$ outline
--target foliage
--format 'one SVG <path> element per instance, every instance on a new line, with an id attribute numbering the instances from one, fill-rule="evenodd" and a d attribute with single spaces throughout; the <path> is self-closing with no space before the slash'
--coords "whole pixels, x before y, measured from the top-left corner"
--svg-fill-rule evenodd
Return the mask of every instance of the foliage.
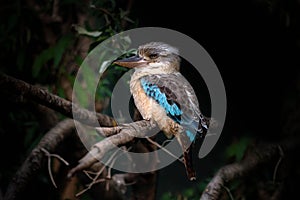
<path id="1" fill-rule="evenodd" d="M 32 74 L 33 78 L 41 78 L 42 74 L 46 74 L 41 72 L 42 68 L 50 61 L 52 61 L 50 65 L 54 68 L 52 69 L 57 69 L 59 66 L 59 62 L 60 64 L 63 55 L 71 43 L 72 40 L 74 40 L 72 35 L 67 35 L 60 37 L 56 44 L 44 50 L 35 58 L 32 69 Z"/>
<path id="2" fill-rule="evenodd" d="M 65 89 L 61 85 L 60 77 L 66 77 L 70 84 L 73 84 L 76 71 L 76 66 L 80 66 L 84 58 L 73 52 L 80 37 L 88 37 L 91 42 L 89 49 L 91 49 L 102 41 L 124 29 L 125 23 L 128 23 L 127 28 L 137 25 L 128 16 L 128 11 L 125 11 L 122 4 L 114 0 L 107 0 L 101 1 L 97 0 L 93 0 L 88 3 L 72 0 L 63 0 L 59 1 L 59 14 L 62 19 L 59 21 L 48 22 L 44 21 L 43 15 L 53 15 L 54 9 L 53 1 L 36 1 L 26 2 L 19 0 L 14 0 L 7 2 L 2 2 L 3 12 L 0 12 L 0 44 L 2 48 L 2 52 L 0 58 L 7 66 L 1 65 L 0 70 L 16 77 L 22 77 L 23 80 L 46 85 L 48 89 L 62 97 L 67 97 Z M 107 74 L 107 80 L 101 82 L 100 90 L 97 93 L 97 99 L 103 100 L 105 98 L 110 97 L 111 85 L 124 70 L 120 68 L 116 67 Z M 86 16 L 83 25 L 79 25 L 76 21 L 76 13 Z M 84 71 L 87 78 L 92 72 L 87 67 Z M 85 96 L 79 95 L 80 100 L 84 102 Z M 93 80 L 87 79 L 86 82 L 89 86 Z M 70 23 L 66 20 L 71 18 Z M 67 55 L 69 60 L 66 60 Z"/>
<path id="3" fill-rule="evenodd" d="M 205 179 L 199 182 L 200 183 L 195 184 L 195 187 L 187 188 L 183 189 L 182 191 L 175 193 L 170 192 L 166 192 L 162 195 L 160 199 L 163 200 L 175 200 L 173 199 L 182 200 L 194 200 L 199 199 L 201 194 L 204 190 L 209 181 L 209 179 Z"/>
<path id="4" fill-rule="evenodd" d="M 87 42 L 88 50 L 91 50 L 98 44 L 109 37 L 127 28 L 135 27 L 136 23 L 129 18 L 126 3 L 114 0 L 97 0 L 87 1 L 67 0 L 53 1 L 45 0 L 39 1 L 35 0 L 31 1 L 12 0 L 0 2 L 0 43 L 1 49 L 0 58 L 2 62 L 0 68 L 0 72 L 4 72 L 10 75 L 28 82 L 39 85 L 64 98 L 70 98 L 69 93 L 72 88 L 68 88 L 64 85 L 73 85 L 77 69 L 81 64 L 84 58 L 79 42 L 83 40 Z M 1 150 L 2 156 L 6 161 L 1 167 L 1 173 L 0 175 L 1 183 L 0 187 L 5 188 L 13 175 L 28 154 L 36 145 L 47 130 L 40 121 L 44 116 L 39 119 L 36 112 L 39 112 L 31 107 L 37 106 L 29 102 L 24 101 L 20 99 L 20 106 L 14 106 L 14 102 L 18 104 L 18 99 L 11 98 L 13 103 L 10 103 L 5 100 L 1 99 L 1 106 L 2 114 L 0 118 Z M 97 93 L 97 99 L 101 101 L 110 96 L 110 90 L 116 79 L 125 70 L 115 67 L 106 74 L 107 80 L 101 83 L 100 89 Z M 37 181 L 48 180 L 47 173 L 42 173 Z M 13 148 L 16 153 L 2 155 L 6 150 Z M 91 136 L 97 140 L 102 139 L 92 131 Z M 84 74 L 88 77 L 92 72 L 85 68 Z M 83 95 L 78 95 L 82 102 L 87 98 Z M 48 186 L 49 182 L 44 182 L 38 187 Z M 91 84 L 91 80 L 86 80 L 86 84 Z M 53 3 L 58 2 L 57 8 Z M 59 119 L 64 117 L 58 114 Z"/>
<path id="5" fill-rule="evenodd" d="M 248 146 L 251 140 L 251 139 L 247 137 L 243 137 L 238 140 L 231 142 L 233 143 L 229 145 L 225 151 L 225 154 L 227 158 L 234 158 L 236 162 L 237 161 L 241 161 L 246 149 Z"/>

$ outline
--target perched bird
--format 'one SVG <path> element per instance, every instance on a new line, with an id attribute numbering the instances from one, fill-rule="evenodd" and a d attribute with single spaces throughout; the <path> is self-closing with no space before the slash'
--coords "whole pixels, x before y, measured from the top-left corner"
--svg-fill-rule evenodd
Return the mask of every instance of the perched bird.
<path id="1" fill-rule="evenodd" d="M 197 135 L 203 138 L 208 128 L 208 122 L 205 117 L 201 114 L 195 93 L 192 87 L 179 71 L 180 69 L 180 59 L 178 49 L 162 42 L 152 42 L 140 46 L 136 56 L 115 61 L 114 63 L 121 66 L 135 69 L 130 81 L 130 90 L 137 108 L 144 119 L 154 121 L 168 138 L 175 137 L 182 148 L 184 161 L 188 177 L 191 181 L 196 179 L 195 172 L 193 168 L 191 153 L 191 145 L 195 140 Z"/>

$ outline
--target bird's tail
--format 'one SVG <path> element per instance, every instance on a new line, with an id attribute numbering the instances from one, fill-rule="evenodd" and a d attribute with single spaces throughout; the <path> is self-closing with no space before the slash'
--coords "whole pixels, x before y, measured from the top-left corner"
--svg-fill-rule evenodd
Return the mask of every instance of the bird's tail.
<path id="1" fill-rule="evenodd" d="M 196 175 L 193 165 L 192 149 L 190 147 L 185 151 L 184 151 L 183 155 L 184 163 L 186 170 L 187 175 L 189 179 L 189 180 L 194 181 L 192 180 L 196 180 Z"/>
<path id="2" fill-rule="evenodd" d="M 193 151 L 192 151 L 194 143 L 191 144 L 187 142 L 187 136 L 188 135 L 180 133 L 182 134 L 175 134 L 175 137 L 177 140 L 182 149 L 183 153 L 183 162 L 185 166 L 187 175 L 190 181 L 191 180 L 196 180 L 196 174 L 193 167 L 193 159 L 192 155 Z"/>

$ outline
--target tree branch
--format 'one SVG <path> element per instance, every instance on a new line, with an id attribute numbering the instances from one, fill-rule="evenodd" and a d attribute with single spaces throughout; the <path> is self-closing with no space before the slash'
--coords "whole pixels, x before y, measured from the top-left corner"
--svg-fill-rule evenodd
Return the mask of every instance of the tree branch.
<path id="1" fill-rule="evenodd" d="M 61 98 L 35 86 L 33 86 L 25 82 L 0 73 L 0 91 L 7 94 L 8 93 L 16 94 L 37 102 L 45 106 L 53 109 L 69 117 L 73 117 L 72 112 L 77 115 L 81 122 L 94 126 L 98 126 L 97 121 L 103 126 L 111 126 L 116 125 L 115 120 L 105 115 L 99 114 L 95 117 L 92 112 L 73 105 L 71 102 Z M 156 124 L 146 120 L 121 125 L 117 127 L 104 127 L 98 128 L 98 132 L 102 132 L 107 138 L 94 145 L 90 152 L 80 160 L 78 165 L 71 170 L 68 175 L 70 177 L 75 173 L 91 166 L 104 156 L 105 154 L 116 146 L 123 145 L 131 141 L 136 137 L 144 137 L 151 131 L 159 131 Z M 28 170 L 23 167 L 20 170 L 16 175 L 20 180 L 12 181 L 11 185 L 8 191 L 10 195 L 5 199 L 14 199 L 13 193 L 19 193 L 20 189 L 16 186 L 20 181 L 20 188 L 24 187 L 22 183 L 27 181 L 27 176 L 25 172 L 24 179 L 21 175 L 22 172 Z M 38 162 L 36 168 L 40 169 L 40 155 L 31 155 L 27 159 L 24 165 L 32 160 L 36 156 Z M 34 150 L 32 154 L 37 154 Z M 38 150 L 41 147 L 37 147 Z"/>
<path id="2" fill-rule="evenodd" d="M 282 154 L 282 151 L 287 152 L 291 151 L 297 148 L 299 148 L 300 142 L 299 138 L 290 138 L 278 144 L 261 144 L 255 147 L 252 151 L 247 154 L 244 159 L 240 162 L 227 165 L 219 169 L 218 171 L 207 186 L 199 200 L 214 200 L 219 199 L 220 194 L 222 193 L 223 187 L 226 183 L 235 179 L 247 176 L 251 172 L 255 171 L 260 166 L 269 162 L 273 159 L 279 158 Z"/>
<path id="3" fill-rule="evenodd" d="M 4 200 L 13 200 L 17 198 L 17 195 L 21 193 L 27 187 L 28 183 L 41 168 L 43 159 L 45 156 L 42 150 L 43 148 L 50 152 L 54 151 L 59 144 L 66 138 L 70 136 L 75 130 L 74 121 L 69 119 L 60 122 L 45 135 L 39 143 L 32 151 L 17 172 L 14 177 L 9 184 L 7 190 L 5 194 Z"/>
<path id="4" fill-rule="evenodd" d="M 94 145 L 90 151 L 80 160 L 78 165 L 69 171 L 68 177 L 72 176 L 77 172 L 87 168 L 91 166 L 103 157 L 105 154 L 116 146 L 123 145 L 131 141 L 136 137 L 145 137 L 149 132 L 150 131 L 156 130 L 156 128 L 158 128 L 156 124 L 151 122 L 147 120 L 140 120 L 142 121 L 132 122 L 134 123 L 125 124 L 121 126 L 117 129 L 113 127 L 110 129 L 113 130 L 118 131 L 118 134 L 113 135 L 112 131 L 108 131 L 112 136 L 109 137 L 102 140 Z"/>
<path id="5" fill-rule="evenodd" d="M 73 118 L 73 114 L 76 115 L 76 119 L 85 124 L 93 126 L 99 126 L 99 124 L 102 126 L 115 126 L 116 124 L 115 120 L 109 116 L 97 113 L 94 113 L 88 110 L 81 108 L 77 105 L 56 95 L 52 94 L 45 90 L 9 76 L 4 74 L 0 73 L 0 91 L 10 93 L 16 93 L 21 95 L 27 98 L 35 101 L 41 104 L 59 112 L 63 114 L 68 117 Z"/>

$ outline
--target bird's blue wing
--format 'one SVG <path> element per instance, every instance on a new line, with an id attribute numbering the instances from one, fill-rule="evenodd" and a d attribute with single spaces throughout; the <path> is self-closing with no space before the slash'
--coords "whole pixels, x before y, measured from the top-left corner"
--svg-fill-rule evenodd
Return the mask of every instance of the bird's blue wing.
<path id="1" fill-rule="evenodd" d="M 190 140 L 183 143 L 189 144 L 195 140 L 197 134 L 202 136 L 207 128 L 207 122 L 204 117 L 201 113 L 199 109 L 198 102 L 197 98 L 191 86 L 183 76 L 179 73 L 174 74 L 170 74 L 154 75 L 145 76 L 141 78 L 141 85 L 146 94 L 150 97 L 154 99 L 157 103 L 163 107 L 169 117 L 181 125 L 185 128 L 185 133 L 183 136 L 183 140 Z"/>
<path id="2" fill-rule="evenodd" d="M 164 86 L 153 83 L 145 78 L 147 78 L 147 77 L 141 79 L 141 83 L 142 87 L 146 94 L 156 100 L 156 101 L 159 105 L 163 107 L 169 117 L 173 119 L 175 122 L 180 123 L 181 119 L 182 111 L 179 104 L 175 101 L 174 94 L 172 94 L 170 89 Z"/>
<path id="3" fill-rule="evenodd" d="M 183 150 L 183 154 L 184 162 L 188 176 L 191 180 L 195 179 L 195 172 L 193 168 L 192 150 L 196 137 L 200 138 L 200 142 L 202 143 L 205 135 L 208 128 L 208 122 L 204 116 L 200 113 L 198 101 L 195 93 L 192 87 L 184 77 L 179 73 L 175 73 L 173 74 L 169 74 L 151 75 L 145 76 L 141 78 L 141 85 L 144 91 L 148 96 L 152 98 L 162 107 L 163 107 L 167 115 L 173 120 L 184 128 L 184 131 L 179 134 L 176 134 L 176 138 L 181 146 Z"/>

